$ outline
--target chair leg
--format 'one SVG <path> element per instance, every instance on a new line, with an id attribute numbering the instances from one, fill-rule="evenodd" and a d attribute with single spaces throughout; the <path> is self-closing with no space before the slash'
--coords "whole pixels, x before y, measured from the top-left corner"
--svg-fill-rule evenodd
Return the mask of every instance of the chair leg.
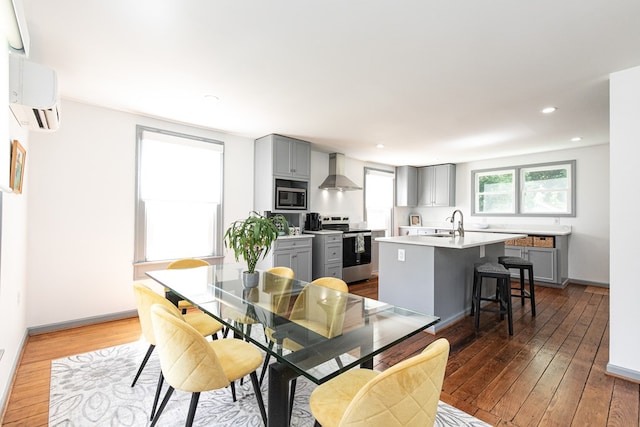
<path id="1" fill-rule="evenodd" d="M 148 349 L 144 357 L 132 383 L 131 386 L 132 387 L 135 385 L 144 367 L 145 367 L 147 362 L 155 347 L 155 345 L 151 344 Z"/>
<path id="2" fill-rule="evenodd" d="M 474 322 L 476 331 L 480 330 L 479 329 L 480 313 L 480 298 L 482 291 L 482 277 L 477 275 L 474 282 L 475 300 L 473 301 L 475 308 L 475 317 Z"/>
<path id="3" fill-rule="evenodd" d="M 289 412 L 289 419 L 291 419 L 292 411 L 293 406 L 295 397 L 295 393 L 297 382 L 297 378 L 293 378 L 290 382 L 290 391 Z"/>
<path id="4" fill-rule="evenodd" d="M 193 392 L 192 395 L 189 408 L 187 419 L 185 426 L 186 427 L 191 427 L 193 424 L 194 419 L 200 394 L 200 392 Z"/>
<path id="5" fill-rule="evenodd" d="M 267 426 L 267 416 L 261 391 L 256 372 L 255 371 L 250 374 L 253 387 L 258 403 L 262 418 L 265 426 Z"/>
<path id="6" fill-rule="evenodd" d="M 504 288 L 506 305 L 509 335 L 513 336 L 513 320 L 512 313 L 511 294 L 511 290 L 510 279 L 506 278 L 502 279 L 504 283 L 503 288 Z"/>
<path id="7" fill-rule="evenodd" d="M 150 421 L 154 420 L 155 413 L 162 387 L 164 378 L 162 372 L 160 372 L 159 378 L 155 395 L 153 403 L 150 417 Z"/>
<path id="8" fill-rule="evenodd" d="M 264 378 L 267 371 L 270 358 L 270 354 L 271 353 L 267 352 L 265 358 L 262 369 L 259 381 L 260 386 L 262 385 L 263 381 Z M 273 341 L 270 341 L 268 345 L 270 351 L 273 347 Z"/>
<path id="9" fill-rule="evenodd" d="M 170 398 L 173 393 L 174 389 L 173 387 L 169 387 L 161 404 L 159 408 L 157 413 L 153 419 L 150 427 L 154 427 L 156 424 L 161 414 L 165 408 Z"/>
<path id="10" fill-rule="evenodd" d="M 530 267 L 526 270 L 528 270 L 529 286 L 529 292 L 531 304 L 531 307 L 532 317 L 536 317 L 535 295 L 534 284 L 533 272 L 533 269 L 534 268 Z"/>
<path id="11" fill-rule="evenodd" d="M 520 269 L 520 288 L 521 302 L 521 306 L 525 306 L 525 300 L 526 294 L 524 280 L 525 282 L 524 275 L 524 269 Z"/>
<path id="12" fill-rule="evenodd" d="M 475 310 L 476 289 L 477 283 L 476 285 L 477 279 L 477 274 L 474 270 L 474 272 L 471 297 L 472 297 L 471 311 L 469 315 L 474 316 Z"/>
<path id="13" fill-rule="evenodd" d="M 230 384 L 232 395 L 233 402 L 236 402 L 236 396 L 235 381 L 231 381 Z"/>

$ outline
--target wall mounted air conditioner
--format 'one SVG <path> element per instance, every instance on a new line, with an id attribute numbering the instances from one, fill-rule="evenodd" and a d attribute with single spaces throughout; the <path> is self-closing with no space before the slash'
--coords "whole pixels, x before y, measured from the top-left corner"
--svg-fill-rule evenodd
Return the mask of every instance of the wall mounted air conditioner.
<path id="1" fill-rule="evenodd" d="M 10 55 L 10 69 L 9 106 L 20 126 L 33 130 L 54 131 L 59 128 L 60 120 L 60 113 L 58 105 L 58 96 L 57 79 L 55 71 L 45 66 L 28 61 L 19 56 Z"/>

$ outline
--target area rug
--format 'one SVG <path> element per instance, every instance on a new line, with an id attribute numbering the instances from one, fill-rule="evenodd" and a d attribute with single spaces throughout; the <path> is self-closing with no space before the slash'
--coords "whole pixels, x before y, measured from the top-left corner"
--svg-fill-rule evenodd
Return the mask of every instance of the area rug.
<path id="1" fill-rule="evenodd" d="M 153 353 L 134 388 L 129 386 L 148 347 L 147 343 L 142 341 L 72 356 L 52 361 L 51 372 L 49 426 L 79 427 L 92 426 L 114 427 L 119 426 L 146 426 L 150 424 L 148 419 L 155 392 L 160 369 L 157 354 Z M 236 384 L 237 398 L 235 403 L 228 388 L 201 394 L 193 426 L 226 426 L 241 427 L 262 426 L 262 421 L 252 387 L 248 378 L 243 385 Z M 292 427 L 311 427 L 314 423 L 308 404 L 308 397 L 316 385 L 301 376 L 297 382 L 296 395 L 291 422 Z M 158 421 L 157 426 L 179 426 L 185 423 L 190 397 L 189 393 L 176 391 Z M 485 427 L 489 425 L 447 404 L 440 402 L 435 426 L 454 426 Z M 267 399 L 267 381 L 261 387 L 266 405 Z"/>

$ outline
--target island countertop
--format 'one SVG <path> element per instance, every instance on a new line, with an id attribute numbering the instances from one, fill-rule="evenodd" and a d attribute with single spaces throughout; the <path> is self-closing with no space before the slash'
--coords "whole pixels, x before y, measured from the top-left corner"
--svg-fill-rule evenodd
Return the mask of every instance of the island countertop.
<path id="1" fill-rule="evenodd" d="M 462 237 L 456 235 L 455 237 L 447 236 L 414 235 L 376 238 L 376 241 L 382 243 L 391 243 L 437 247 L 446 248 L 462 249 L 476 247 L 503 242 L 522 238 L 527 236 L 523 234 L 492 233 L 478 232 L 469 232 L 465 231 L 465 235 Z"/>

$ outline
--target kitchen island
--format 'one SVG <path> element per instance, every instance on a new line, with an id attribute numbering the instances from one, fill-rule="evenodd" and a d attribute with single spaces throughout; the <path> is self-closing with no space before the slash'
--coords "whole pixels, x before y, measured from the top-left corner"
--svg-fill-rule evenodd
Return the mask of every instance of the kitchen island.
<path id="1" fill-rule="evenodd" d="M 441 321 L 427 331 L 434 333 L 460 319 L 469 312 L 471 305 L 471 294 L 474 263 L 486 257 L 495 260 L 504 253 L 504 242 L 525 237 L 524 234 L 466 232 L 463 237 L 439 236 L 429 235 L 421 236 L 417 235 L 377 238 L 379 245 L 379 299 L 401 307 L 440 317 Z"/>

